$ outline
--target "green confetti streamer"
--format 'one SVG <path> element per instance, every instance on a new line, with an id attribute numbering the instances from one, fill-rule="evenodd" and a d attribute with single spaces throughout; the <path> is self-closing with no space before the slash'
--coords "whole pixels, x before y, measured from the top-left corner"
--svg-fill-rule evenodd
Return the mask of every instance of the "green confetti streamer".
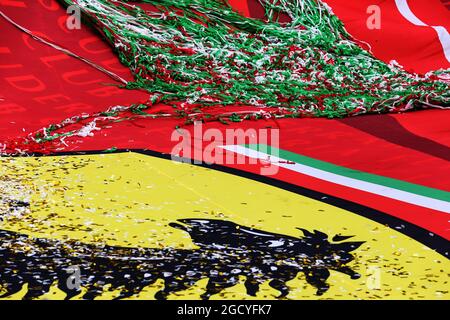
<path id="1" fill-rule="evenodd" d="M 127 1 L 85 0 L 63 0 L 67 5 L 78 5 L 83 13 L 114 47 L 122 63 L 131 69 L 135 79 L 126 86 L 131 89 L 143 89 L 161 95 L 159 102 L 170 103 L 178 102 L 185 109 L 219 105 L 224 106 L 247 106 L 257 108 L 277 108 L 277 114 L 283 116 L 313 116 L 333 118 L 366 113 L 397 112 L 427 107 L 448 107 L 450 98 L 448 81 L 449 69 L 422 76 L 406 72 L 394 63 L 387 64 L 377 59 L 358 45 L 346 31 L 342 23 L 323 2 L 314 0 L 261 0 L 269 20 L 263 21 L 244 17 L 231 9 L 226 1 L 210 0 L 144 0 L 140 2 L 151 5 L 150 9 L 144 9 Z M 271 19 L 277 11 L 287 13 L 293 21 L 283 25 Z M 143 112 L 144 108 L 135 108 L 135 112 Z M 238 121 L 234 115 L 232 121 Z"/>

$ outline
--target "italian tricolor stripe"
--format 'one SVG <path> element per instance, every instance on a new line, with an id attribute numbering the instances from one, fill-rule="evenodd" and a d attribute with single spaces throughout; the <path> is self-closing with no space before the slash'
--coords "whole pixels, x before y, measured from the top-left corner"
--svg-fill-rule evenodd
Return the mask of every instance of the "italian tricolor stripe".
<path id="1" fill-rule="evenodd" d="M 280 167 L 323 180 L 348 187 L 368 192 L 415 205 L 431 209 L 450 213 L 450 193 L 445 191 L 382 176 L 355 170 L 319 160 L 298 154 L 264 145 L 227 145 L 222 147 L 223 149 L 252 158 L 264 160 L 270 159 L 271 163 L 276 164 Z"/>

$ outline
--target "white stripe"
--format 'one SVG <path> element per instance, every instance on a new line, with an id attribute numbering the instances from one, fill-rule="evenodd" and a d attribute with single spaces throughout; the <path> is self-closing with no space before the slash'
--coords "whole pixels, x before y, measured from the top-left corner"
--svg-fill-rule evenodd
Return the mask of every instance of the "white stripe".
<path id="1" fill-rule="evenodd" d="M 237 145 L 229 145 L 227 146 L 220 146 L 220 148 L 252 158 L 266 160 L 270 159 L 270 162 L 283 168 L 326 181 L 378 195 L 408 203 L 423 207 L 448 213 L 450 213 L 450 202 L 445 201 L 432 198 L 393 188 L 377 184 L 343 176 L 301 164 L 292 162 L 288 163 L 288 160 L 271 155 L 241 146 Z"/>
<path id="2" fill-rule="evenodd" d="M 446 58 L 450 63 L 450 36 L 448 32 L 445 27 L 441 26 L 429 26 L 422 21 L 413 13 L 408 5 L 407 0 L 395 0 L 396 5 L 399 11 L 403 17 L 413 24 L 419 26 L 432 27 L 437 33 L 440 41 Z"/>

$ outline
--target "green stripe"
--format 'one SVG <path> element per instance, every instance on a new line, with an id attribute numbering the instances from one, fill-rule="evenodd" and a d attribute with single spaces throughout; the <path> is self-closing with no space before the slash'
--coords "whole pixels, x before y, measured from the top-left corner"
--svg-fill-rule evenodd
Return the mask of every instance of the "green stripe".
<path id="1" fill-rule="evenodd" d="M 245 145 L 247 148 L 280 157 L 286 160 L 318 169 L 346 177 L 373 183 L 424 196 L 445 201 L 450 201 L 450 192 L 428 187 L 399 180 L 383 176 L 368 173 L 351 169 L 298 154 L 292 152 L 263 145 Z"/>

